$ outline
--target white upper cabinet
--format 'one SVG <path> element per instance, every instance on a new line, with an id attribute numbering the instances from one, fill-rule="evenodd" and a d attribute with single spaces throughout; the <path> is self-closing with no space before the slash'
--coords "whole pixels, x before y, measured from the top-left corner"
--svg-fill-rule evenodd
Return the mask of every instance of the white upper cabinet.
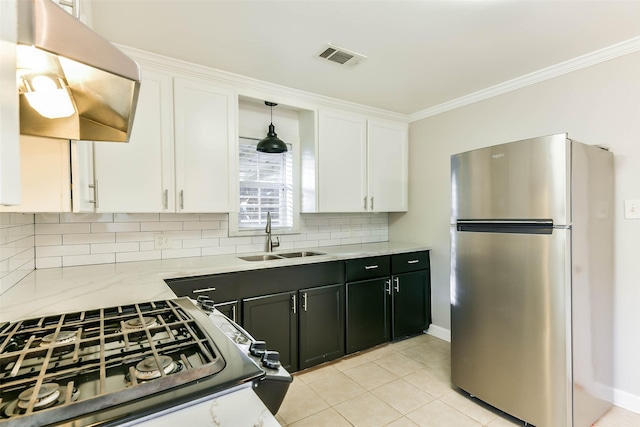
<path id="1" fill-rule="evenodd" d="M 173 101 L 172 76 L 166 73 L 146 67 L 142 70 L 142 81 L 134 123 L 129 143 L 94 142 L 94 187 L 95 212 L 172 212 L 174 207 L 173 174 Z"/>
<path id="2" fill-rule="evenodd" d="M 235 146 L 233 142 L 237 104 L 237 98 L 233 91 L 223 88 L 208 80 L 184 76 L 159 68 L 142 65 L 142 83 L 130 143 L 94 143 L 94 182 L 90 184 L 95 191 L 96 212 L 229 212 L 229 189 L 231 161 Z"/>
<path id="3" fill-rule="evenodd" d="M 235 122 L 237 107 L 237 96 L 233 91 L 212 85 L 208 81 L 180 78 L 175 78 L 174 83 L 175 121 L 175 148 L 177 212 L 230 212 L 230 191 L 231 173 L 235 150 Z"/>
<path id="4" fill-rule="evenodd" d="M 317 154 L 318 212 L 377 212 L 406 211 L 408 207 L 407 199 L 408 189 L 408 127 L 406 123 L 378 120 L 340 112 L 320 110 L 318 128 L 319 133 Z"/>
<path id="5" fill-rule="evenodd" d="M 351 115 L 339 112 L 320 110 L 319 115 L 318 172 L 318 212 L 361 212 L 366 210 L 367 187 L 366 180 L 367 175 L 366 158 L 367 138 L 366 140 L 367 123 L 365 118 L 355 115 Z"/>
<path id="6" fill-rule="evenodd" d="M 13 206 L 0 206 L 0 212 L 71 212 L 71 180 L 69 164 L 70 154 L 70 144 L 68 140 L 63 140 L 22 135 L 20 135 L 20 149 L 21 153 L 20 164 L 21 178 L 18 182 L 21 198 L 20 204 Z"/>
<path id="7" fill-rule="evenodd" d="M 368 120 L 367 127 L 368 143 L 367 180 L 368 184 L 369 210 L 379 212 L 408 211 L 408 127 L 406 123 L 400 123 L 377 120 Z"/>

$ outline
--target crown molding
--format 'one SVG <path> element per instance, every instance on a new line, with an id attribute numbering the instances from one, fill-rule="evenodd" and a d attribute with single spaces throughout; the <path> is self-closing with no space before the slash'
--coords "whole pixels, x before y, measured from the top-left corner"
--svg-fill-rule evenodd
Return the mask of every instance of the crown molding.
<path id="1" fill-rule="evenodd" d="M 267 99 L 276 103 L 304 109 L 313 110 L 320 108 L 336 109 L 389 120 L 408 123 L 408 115 L 329 97 L 263 81 L 249 77 L 173 58 L 127 46 L 113 43 L 126 54 L 131 56 L 136 62 L 166 69 L 168 71 L 176 71 L 196 77 L 205 78 L 234 89 L 238 95 L 260 99 Z"/>
<path id="2" fill-rule="evenodd" d="M 640 37 L 636 37 L 610 46 L 575 58 L 525 75 L 490 87 L 443 103 L 409 115 L 409 123 L 413 122 L 464 106 L 487 99 L 534 84 L 622 56 L 640 51 Z"/>

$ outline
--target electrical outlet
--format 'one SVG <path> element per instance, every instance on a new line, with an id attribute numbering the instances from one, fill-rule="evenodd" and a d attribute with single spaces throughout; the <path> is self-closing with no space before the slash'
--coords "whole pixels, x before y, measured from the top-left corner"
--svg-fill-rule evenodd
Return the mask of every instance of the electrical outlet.
<path id="1" fill-rule="evenodd" d="M 625 218 L 628 219 L 640 219 L 640 200 L 625 200 Z"/>
<path id="2" fill-rule="evenodd" d="M 154 248 L 157 249 L 170 249 L 172 245 L 172 240 L 169 235 L 163 234 L 156 234 L 154 235 L 155 241 Z"/>

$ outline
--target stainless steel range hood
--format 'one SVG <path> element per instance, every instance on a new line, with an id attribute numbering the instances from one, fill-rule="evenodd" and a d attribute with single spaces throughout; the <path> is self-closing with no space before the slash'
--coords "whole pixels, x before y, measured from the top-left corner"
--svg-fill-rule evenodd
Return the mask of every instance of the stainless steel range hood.
<path id="1" fill-rule="evenodd" d="M 140 84 L 140 72 L 137 64 L 114 46 L 50 0 L 18 0 L 17 77 L 20 95 L 20 133 L 56 138 L 101 141 L 128 142 L 133 122 Z"/>

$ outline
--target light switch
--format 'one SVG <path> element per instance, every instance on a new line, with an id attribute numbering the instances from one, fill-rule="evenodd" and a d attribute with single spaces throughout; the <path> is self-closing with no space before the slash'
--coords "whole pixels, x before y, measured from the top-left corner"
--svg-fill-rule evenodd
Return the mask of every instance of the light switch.
<path id="1" fill-rule="evenodd" d="M 625 200 L 625 218 L 628 219 L 640 219 L 640 200 Z"/>

